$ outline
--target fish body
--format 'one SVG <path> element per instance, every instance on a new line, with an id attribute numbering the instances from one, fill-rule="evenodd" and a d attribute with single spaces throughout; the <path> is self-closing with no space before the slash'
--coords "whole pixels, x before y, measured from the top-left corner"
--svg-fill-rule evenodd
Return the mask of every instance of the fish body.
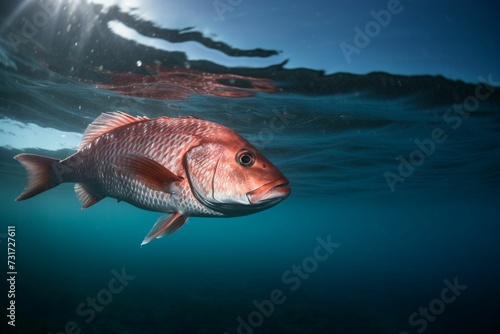
<path id="1" fill-rule="evenodd" d="M 17 200 L 27 199 L 64 182 L 75 182 L 75 190 L 83 208 L 87 208 L 106 197 L 112 197 L 143 209 L 173 214 L 159 219 L 142 243 L 171 234 L 181 227 L 190 216 L 203 217 L 226 217 L 246 215 L 266 209 L 278 203 L 290 194 L 287 180 L 279 170 L 246 140 L 230 129 L 222 125 L 193 117 L 174 118 L 164 117 L 152 119 L 145 117 L 134 117 L 121 112 L 103 114 L 90 124 L 84 134 L 81 145 L 76 153 L 63 160 L 28 154 L 21 154 L 14 157 L 23 164 L 28 173 L 28 185 Z"/>

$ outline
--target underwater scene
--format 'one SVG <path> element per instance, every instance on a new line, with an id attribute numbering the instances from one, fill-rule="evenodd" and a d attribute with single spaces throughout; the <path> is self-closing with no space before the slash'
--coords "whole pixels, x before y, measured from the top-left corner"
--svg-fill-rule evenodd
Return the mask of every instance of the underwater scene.
<path id="1" fill-rule="evenodd" d="M 1 333 L 94 334 L 214 333 L 225 334 L 293 333 L 500 334 L 500 54 L 498 2 L 382 0 L 373 1 L 189 0 L 6 0 L 0 6 L 0 257 L 3 264 Z"/>

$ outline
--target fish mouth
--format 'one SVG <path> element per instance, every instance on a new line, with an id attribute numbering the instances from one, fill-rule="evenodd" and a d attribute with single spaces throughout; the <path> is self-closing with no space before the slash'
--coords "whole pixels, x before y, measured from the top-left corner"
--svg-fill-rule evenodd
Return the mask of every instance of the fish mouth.
<path id="1" fill-rule="evenodd" d="M 262 204 L 270 202 L 278 203 L 280 201 L 288 197 L 291 192 L 291 188 L 288 186 L 289 182 L 286 178 L 280 179 L 266 184 L 246 194 L 249 201 L 252 205 Z"/>

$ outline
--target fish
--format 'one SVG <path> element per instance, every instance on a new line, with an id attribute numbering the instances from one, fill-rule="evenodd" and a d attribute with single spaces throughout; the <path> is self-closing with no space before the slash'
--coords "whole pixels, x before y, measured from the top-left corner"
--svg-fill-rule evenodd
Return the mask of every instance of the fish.
<path id="1" fill-rule="evenodd" d="M 168 214 L 159 218 L 142 242 L 141 246 L 175 232 L 185 224 L 189 217 L 234 217 L 248 215 L 270 208 L 288 197 L 291 192 L 288 179 L 260 152 L 244 138 L 226 126 L 192 116 L 184 117 L 167 117 L 149 118 L 145 116 L 132 116 L 119 110 L 102 114 L 89 124 L 82 137 L 82 141 L 76 152 L 63 160 L 34 154 L 22 153 L 14 157 L 26 170 L 28 183 L 16 201 L 25 200 L 66 182 L 75 183 L 74 190 L 84 210 L 107 197 L 129 203 L 139 208 Z"/>

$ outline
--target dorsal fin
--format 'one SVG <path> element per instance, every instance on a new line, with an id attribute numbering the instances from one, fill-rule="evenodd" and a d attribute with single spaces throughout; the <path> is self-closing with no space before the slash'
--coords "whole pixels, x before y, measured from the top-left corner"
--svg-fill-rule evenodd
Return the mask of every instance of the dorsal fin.
<path id="1" fill-rule="evenodd" d="M 89 144 L 98 137 L 116 128 L 126 125 L 149 119 L 148 117 L 142 116 L 134 117 L 125 113 L 120 111 L 115 111 L 117 112 L 103 113 L 90 124 L 86 129 L 83 135 L 82 141 L 78 149 L 78 151 Z"/>
<path id="2" fill-rule="evenodd" d="M 202 119 L 196 116 L 180 116 L 177 118 L 186 119 Z"/>

